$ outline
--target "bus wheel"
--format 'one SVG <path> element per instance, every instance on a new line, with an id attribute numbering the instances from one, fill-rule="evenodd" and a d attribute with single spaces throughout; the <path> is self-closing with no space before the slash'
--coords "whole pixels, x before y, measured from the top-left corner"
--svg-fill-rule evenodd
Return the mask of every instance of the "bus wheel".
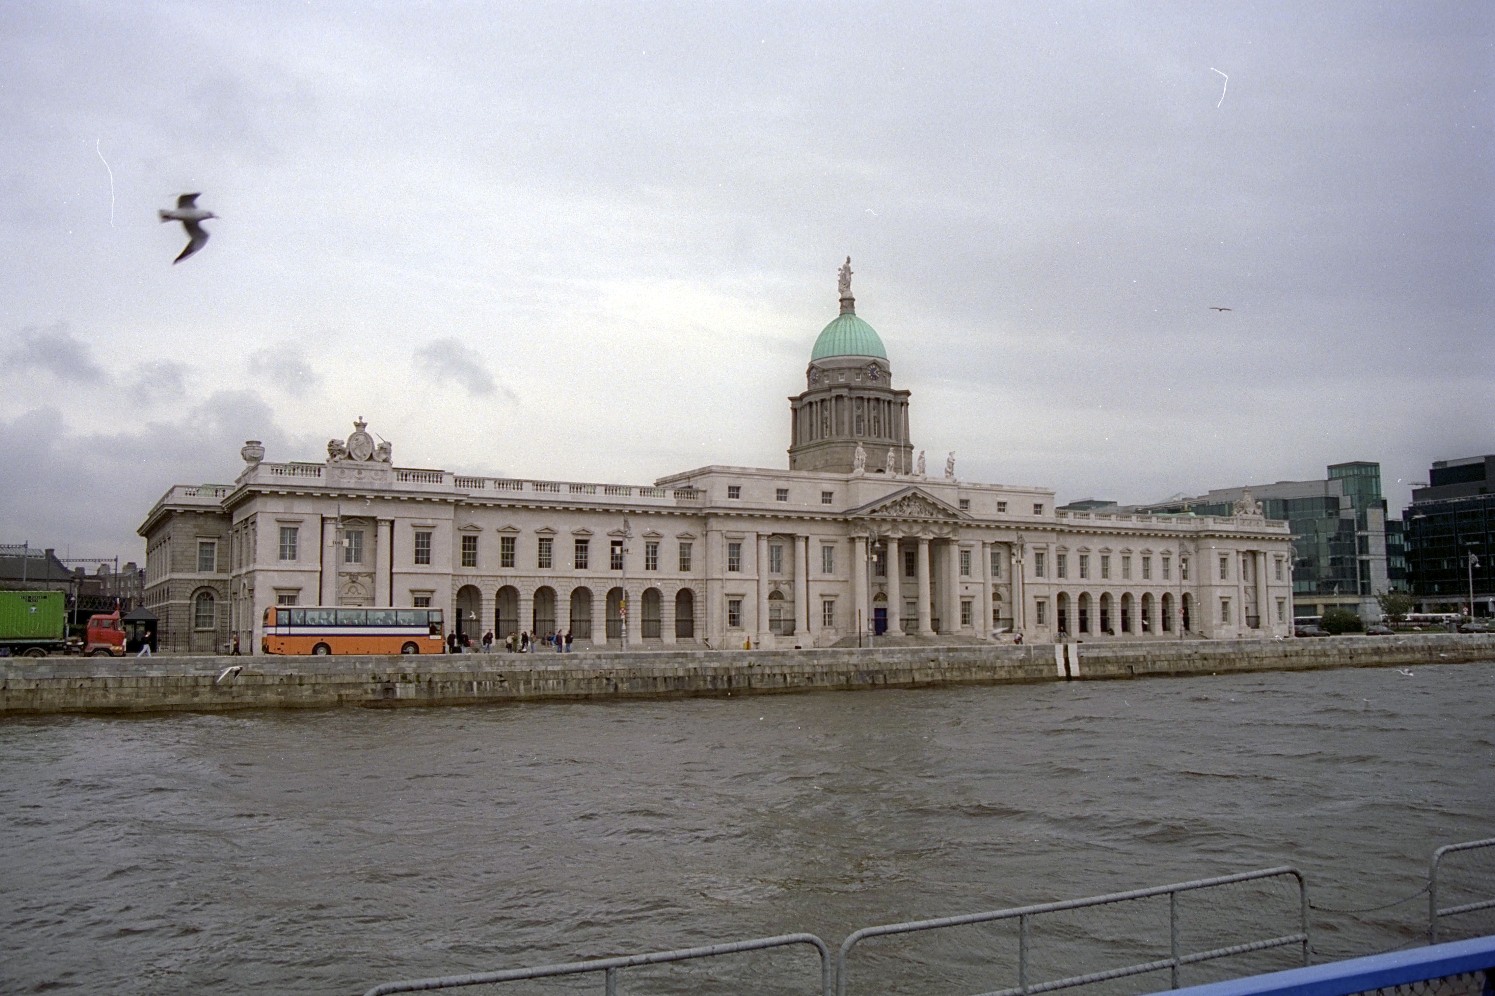
<path id="1" fill-rule="evenodd" d="M 413 642 L 406 642 L 401 649 L 401 653 L 407 655 L 414 655 L 419 653 L 419 648 L 417 644 Z"/>
<path id="2" fill-rule="evenodd" d="M 47 656 L 47 652 L 45 648 L 39 647 L 34 647 L 26 649 L 25 656 L 34 658 L 38 658 Z"/>
<path id="3" fill-rule="evenodd" d="M 332 654 L 329 645 L 323 643 L 319 643 L 314 646 L 312 652 L 314 655 L 323 656 Z"/>

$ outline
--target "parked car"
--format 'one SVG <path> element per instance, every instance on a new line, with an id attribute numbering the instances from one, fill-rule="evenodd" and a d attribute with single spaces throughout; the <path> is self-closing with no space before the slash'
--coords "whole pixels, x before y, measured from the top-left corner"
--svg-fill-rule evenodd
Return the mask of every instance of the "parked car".
<path id="1" fill-rule="evenodd" d="M 1295 637 L 1323 637 L 1329 635 L 1321 627 L 1315 624 L 1307 624 L 1294 626 L 1294 633 Z"/>
<path id="2" fill-rule="evenodd" d="M 1382 636 L 1389 635 L 1393 635 L 1393 631 L 1390 627 L 1379 624 L 1373 624 L 1366 627 L 1365 631 L 1365 635 Z"/>
<path id="3" fill-rule="evenodd" d="M 1486 633 L 1491 632 L 1490 626 L 1485 623 L 1471 620 L 1463 622 L 1458 625 L 1458 631 L 1461 633 Z"/>

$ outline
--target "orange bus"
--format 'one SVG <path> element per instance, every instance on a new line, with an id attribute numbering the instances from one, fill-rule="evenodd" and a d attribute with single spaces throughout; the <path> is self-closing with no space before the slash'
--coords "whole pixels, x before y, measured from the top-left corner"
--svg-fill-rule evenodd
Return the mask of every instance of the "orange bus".
<path id="1" fill-rule="evenodd" d="M 437 608 L 274 606 L 264 610 L 261 650 L 266 654 L 317 655 L 442 653 L 446 649 L 442 610 Z"/>

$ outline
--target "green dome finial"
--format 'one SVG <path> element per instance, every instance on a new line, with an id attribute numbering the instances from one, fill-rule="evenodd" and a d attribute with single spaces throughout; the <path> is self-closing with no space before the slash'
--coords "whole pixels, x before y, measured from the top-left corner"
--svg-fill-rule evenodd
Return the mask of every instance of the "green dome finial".
<path id="1" fill-rule="evenodd" d="M 849 255 L 839 271 L 838 289 L 840 298 L 840 315 L 822 330 L 812 350 L 812 361 L 834 356 L 866 356 L 887 359 L 886 351 L 876 331 L 867 323 L 855 315 L 851 286 L 851 261 Z"/>

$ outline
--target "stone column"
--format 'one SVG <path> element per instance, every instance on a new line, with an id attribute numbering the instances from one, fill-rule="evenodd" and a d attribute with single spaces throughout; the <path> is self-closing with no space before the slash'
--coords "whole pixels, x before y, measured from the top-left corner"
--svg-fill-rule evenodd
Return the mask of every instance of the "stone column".
<path id="1" fill-rule="evenodd" d="M 1013 627 L 1015 632 L 1022 632 L 1027 624 L 1026 588 L 1025 574 L 1027 555 L 1017 543 L 1008 546 L 1007 568 L 1012 600 Z"/>
<path id="2" fill-rule="evenodd" d="M 676 643 L 675 624 L 675 602 L 673 593 L 666 591 L 665 587 L 660 585 L 660 639 L 664 645 L 672 646 Z"/>
<path id="3" fill-rule="evenodd" d="M 903 635 L 902 624 L 902 597 L 901 592 L 902 570 L 902 560 L 900 550 L 900 540 L 897 536 L 885 538 L 887 565 L 887 632 L 899 636 Z"/>
<path id="4" fill-rule="evenodd" d="M 769 562 L 768 552 L 769 538 L 767 534 L 761 533 L 757 535 L 756 552 L 757 582 L 757 601 L 756 642 L 760 647 L 771 646 L 768 597 L 770 590 L 770 585 L 768 576 Z"/>
<path id="5" fill-rule="evenodd" d="M 809 535 L 795 536 L 796 544 L 795 585 L 794 592 L 795 616 L 795 624 L 794 631 L 796 635 L 809 635 L 809 621 L 808 604 L 810 596 L 809 579 Z"/>
<path id="6" fill-rule="evenodd" d="M 952 634 L 959 632 L 961 625 L 960 608 L 962 600 L 962 587 L 960 569 L 960 555 L 961 549 L 958 539 L 951 539 L 946 544 L 948 562 L 945 575 L 948 579 L 948 592 L 945 600 L 948 607 L 947 622 L 945 632 Z M 976 623 L 975 614 L 973 610 L 971 622 Z"/>
<path id="7" fill-rule="evenodd" d="M 976 637 L 987 640 L 996 624 L 992 618 L 992 600 L 993 584 L 991 574 L 991 543 L 984 539 L 979 542 L 974 555 L 979 558 L 980 584 L 977 597 L 980 601 L 977 612 L 973 613 L 973 622 L 976 628 Z"/>
<path id="8" fill-rule="evenodd" d="M 1269 615 L 1269 600 L 1267 596 L 1267 567 L 1268 559 L 1265 550 L 1257 550 L 1252 552 L 1254 563 L 1255 602 L 1257 607 L 1258 624 L 1263 629 L 1268 629 L 1272 621 Z"/>
<path id="9" fill-rule="evenodd" d="M 919 634 L 923 636 L 935 636 L 931 623 L 930 602 L 931 589 L 930 566 L 930 539 L 924 535 L 917 538 L 917 593 L 916 614 Z"/>
<path id="10" fill-rule="evenodd" d="M 334 518 L 323 518 L 322 523 L 321 564 L 321 590 L 319 596 L 319 605 L 332 606 L 337 604 L 336 587 L 341 568 L 340 557 L 341 551 L 337 541 L 337 524 Z"/>
<path id="11" fill-rule="evenodd" d="M 869 570 L 868 551 L 868 537 L 858 535 L 852 537 L 852 554 L 850 564 L 852 575 L 852 602 L 849 623 L 855 630 L 858 637 L 859 645 L 871 619 L 871 611 L 867 583 Z"/>
<path id="12" fill-rule="evenodd" d="M 391 570 L 392 566 L 394 521 L 390 519 L 375 519 L 375 544 L 373 600 L 372 604 L 376 606 L 391 606 L 395 604 L 393 599 Z"/>

